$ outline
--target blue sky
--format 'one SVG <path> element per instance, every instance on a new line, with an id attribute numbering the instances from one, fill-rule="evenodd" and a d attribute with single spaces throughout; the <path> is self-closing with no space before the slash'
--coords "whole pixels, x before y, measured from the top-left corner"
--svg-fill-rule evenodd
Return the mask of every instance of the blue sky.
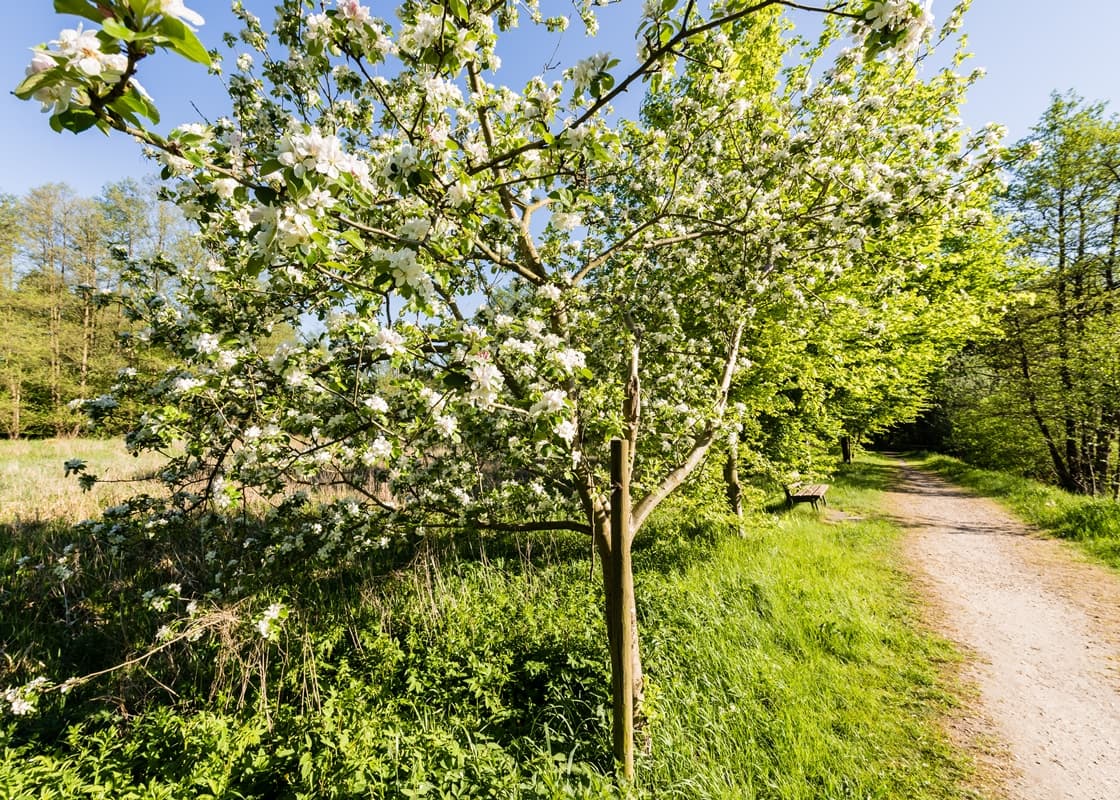
<path id="1" fill-rule="evenodd" d="M 1025 136 L 1046 106 L 1051 92 L 1072 89 L 1087 99 L 1107 101 L 1112 112 L 1120 113 L 1120 0 L 975 0 L 965 24 L 974 58 L 971 64 L 987 68 L 987 77 L 973 92 L 964 110 L 965 122 L 974 128 L 991 121 L 1007 124 L 1012 140 Z M 22 78 L 31 46 L 54 38 L 62 27 L 72 27 L 80 20 L 55 15 L 50 0 L 22 0 L 5 4 L 3 27 L 0 31 L 0 79 L 5 87 L 0 115 L 0 191 L 21 194 L 34 185 L 58 181 L 69 183 L 80 194 L 95 195 L 105 183 L 129 176 L 141 176 L 153 171 L 134 143 L 122 136 L 54 134 L 35 103 L 20 102 L 9 92 Z M 165 123 L 174 124 L 199 119 L 191 103 L 211 118 L 224 112 L 222 85 L 199 66 L 161 53 L 143 65 L 140 78 L 159 104 Z M 623 0 L 619 7 L 604 10 L 599 38 L 582 42 L 576 23 L 564 37 L 559 55 L 563 61 L 603 49 L 629 58 L 635 52 L 631 22 L 640 0 Z M 222 31 L 234 27 L 227 0 L 187 0 L 187 5 L 208 19 L 198 34 L 209 47 L 217 44 Z M 506 63 L 497 77 L 536 73 L 553 56 L 551 44 L 502 55 Z M 244 0 L 246 7 L 262 16 L 270 12 L 273 0 Z M 570 3 L 541 0 L 546 13 L 569 13 Z M 951 0 L 934 0 L 933 11 L 941 20 L 952 7 Z M 387 15 L 391 3 L 368 0 L 376 13 Z"/>

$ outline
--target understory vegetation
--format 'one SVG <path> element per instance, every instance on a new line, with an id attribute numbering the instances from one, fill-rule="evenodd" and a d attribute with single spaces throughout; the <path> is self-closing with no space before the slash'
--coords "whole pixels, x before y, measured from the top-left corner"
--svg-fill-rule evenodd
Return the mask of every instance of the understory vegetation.
<path id="1" fill-rule="evenodd" d="M 419 539 L 333 571 L 297 563 L 273 567 L 241 601 L 201 603 L 188 627 L 154 632 L 184 609 L 171 585 L 193 560 L 206 558 L 197 539 L 161 533 L 112 555 L 97 538 L 26 513 L 5 516 L 0 571 L 10 577 L 0 595 L 0 639 L 5 642 L 4 682 L 10 685 L 37 671 L 77 676 L 120 664 L 162 640 L 163 650 L 68 692 L 39 696 L 37 713 L 3 721 L 0 797 L 209 798 L 613 797 L 622 794 L 664 798 L 960 798 L 966 768 L 950 750 L 936 722 L 953 701 L 937 675 L 951 648 L 913 629 L 910 598 L 892 560 L 896 530 L 871 516 L 830 522 L 805 507 L 752 517 L 740 537 L 737 518 L 720 514 L 715 492 L 700 484 L 659 512 L 634 547 L 648 687 L 639 786 L 619 789 L 612 774 L 608 664 L 601 647 L 603 615 L 587 537 L 568 532 Z M 868 513 L 891 468 L 866 461 L 849 466 L 830 492 L 830 501 L 851 513 Z M 287 616 L 268 639 L 258 627 L 268 600 L 282 596 Z M 181 586 L 185 596 L 206 587 Z"/>
<path id="2" fill-rule="evenodd" d="M 1096 497 L 1074 494 L 1044 483 L 1007 472 L 974 467 L 958 459 L 942 455 L 929 455 L 916 462 L 921 466 L 932 470 L 956 483 L 982 494 L 1003 501 L 1018 515 L 1028 522 L 1061 538 L 1077 542 L 1082 548 L 1114 567 L 1120 568 L 1120 504 L 1108 497 Z"/>

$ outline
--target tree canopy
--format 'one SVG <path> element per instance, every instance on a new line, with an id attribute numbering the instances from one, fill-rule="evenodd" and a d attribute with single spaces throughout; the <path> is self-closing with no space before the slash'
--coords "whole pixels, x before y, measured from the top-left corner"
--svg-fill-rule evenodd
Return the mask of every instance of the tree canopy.
<path id="1" fill-rule="evenodd" d="M 174 300 L 155 290 L 131 302 L 150 338 L 182 359 L 155 383 L 125 382 L 120 393 L 144 396 L 150 408 L 128 438 L 134 449 L 187 443 L 162 475 L 173 491 L 166 505 L 146 498 L 130 511 L 136 523 L 194 515 L 204 527 L 221 528 L 252 498 L 262 498 L 285 523 L 245 544 L 241 558 L 214 579 L 234 594 L 243 576 L 293 554 L 326 565 L 401 537 L 442 529 L 586 531 L 602 561 L 616 700 L 616 755 L 631 774 L 630 729 L 642 699 L 629 545 L 658 504 L 692 476 L 727 432 L 743 430 L 751 447 L 775 433 L 764 417 L 829 436 L 874 430 L 915 413 L 931 369 L 979 324 L 987 306 L 993 220 L 987 205 L 999 152 L 998 128 L 967 134 L 956 112 L 974 75 L 960 74 L 960 49 L 945 69 L 924 76 L 916 65 L 934 41 L 954 46 L 964 4 L 935 32 L 928 7 L 910 0 L 844 2 L 821 9 L 774 0 L 717 3 L 707 15 L 691 2 L 646 3 L 636 34 L 637 66 L 603 53 L 516 85 L 498 84 L 498 46 L 535 27 L 558 31 L 568 24 L 530 3 L 404 2 L 391 22 L 352 0 L 317 13 L 301 0 L 281 1 L 271 34 L 241 5 L 243 52 L 228 80 L 234 116 L 158 134 L 146 127 L 158 113 L 135 79 L 141 61 L 161 49 L 210 64 L 190 27 L 203 20 L 176 0 L 60 0 L 56 5 L 101 27 L 66 31 L 38 51 L 17 94 L 42 101 L 56 130 L 113 129 L 138 137 L 159 160 L 179 208 L 199 225 L 209 263 L 177 270 Z M 821 41 L 799 53 L 782 35 L 781 6 L 826 16 Z M 612 117 L 611 104 L 622 91 L 645 91 L 639 119 Z M 345 487 L 343 499 L 312 507 L 304 490 L 326 482 Z M 284 324 L 301 331 L 297 341 L 277 345 L 271 334 Z M 579 19 L 589 34 L 597 27 L 594 5 L 583 3 Z"/>

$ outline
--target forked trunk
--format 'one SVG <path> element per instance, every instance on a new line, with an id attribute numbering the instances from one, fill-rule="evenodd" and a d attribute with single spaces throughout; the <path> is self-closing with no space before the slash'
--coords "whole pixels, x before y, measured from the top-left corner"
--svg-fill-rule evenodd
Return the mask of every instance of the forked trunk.
<path id="1" fill-rule="evenodd" d="M 622 781 L 627 784 L 634 778 L 635 734 L 641 733 L 644 683 L 638 634 L 631 551 L 634 535 L 658 504 L 694 472 L 710 449 L 718 428 L 714 421 L 697 434 L 693 447 L 677 468 L 672 471 L 632 509 L 631 504 L 631 479 L 641 414 L 641 396 L 638 373 L 639 347 L 636 335 L 631 348 L 623 405 L 623 437 L 611 441 L 611 504 L 609 516 L 596 496 L 589 472 L 580 491 L 593 531 L 595 545 L 600 557 L 605 594 L 605 609 L 611 664 L 612 690 L 612 732 L 613 748 Z M 744 325 L 740 323 L 733 332 L 713 409 L 716 418 L 721 418 L 726 408 Z"/>

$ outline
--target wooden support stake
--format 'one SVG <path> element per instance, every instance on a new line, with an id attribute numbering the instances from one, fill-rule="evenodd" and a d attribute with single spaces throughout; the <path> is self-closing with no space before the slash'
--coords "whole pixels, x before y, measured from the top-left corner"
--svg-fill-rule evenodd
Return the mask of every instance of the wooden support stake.
<path id="1" fill-rule="evenodd" d="M 615 757 L 622 770 L 622 777 L 627 783 L 634 779 L 634 670 L 633 657 L 635 632 L 630 610 L 634 605 L 634 589 L 630 550 L 631 542 L 630 460 L 629 443 L 626 439 L 613 439 L 611 443 L 611 557 L 607 604 L 610 625 L 614 634 L 611 643 L 613 699 L 613 740 Z"/>

